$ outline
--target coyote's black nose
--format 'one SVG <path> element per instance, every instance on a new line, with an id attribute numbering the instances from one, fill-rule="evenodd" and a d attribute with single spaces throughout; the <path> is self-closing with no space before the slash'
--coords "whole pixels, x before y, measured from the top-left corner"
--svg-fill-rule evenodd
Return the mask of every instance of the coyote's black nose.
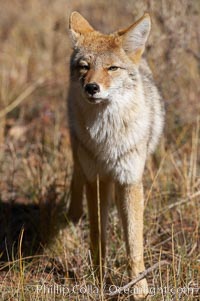
<path id="1" fill-rule="evenodd" d="M 96 83 L 88 83 L 90 84 L 86 84 L 85 89 L 85 90 L 88 94 L 93 95 L 100 91 L 100 88 L 98 84 Z"/>

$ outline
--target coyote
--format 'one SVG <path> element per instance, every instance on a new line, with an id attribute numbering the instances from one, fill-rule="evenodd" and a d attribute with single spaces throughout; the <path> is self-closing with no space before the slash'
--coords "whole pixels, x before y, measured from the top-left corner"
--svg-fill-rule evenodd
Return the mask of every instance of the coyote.
<path id="1" fill-rule="evenodd" d="M 130 272 L 130 276 L 134 277 L 144 270 L 143 249 L 143 219 L 144 203 L 142 179 L 146 159 L 155 149 L 163 129 L 164 112 L 159 93 L 153 81 L 152 75 L 147 63 L 142 57 L 146 42 L 150 31 L 151 23 L 149 14 L 145 13 L 138 21 L 127 28 L 108 35 L 103 34 L 93 29 L 86 19 L 77 12 L 73 12 L 70 17 L 69 25 L 73 47 L 70 67 L 71 77 L 68 100 L 68 109 L 74 168 L 71 186 L 71 200 L 68 213 L 71 220 L 76 221 L 82 216 L 83 208 L 82 209 L 83 190 L 85 186 L 89 214 L 91 247 L 94 263 L 99 264 L 99 252 L 104 264 L 106 249 L 106 234 L 109 204 L 112 197 L 113 185 L 115 189 L 116 202 L 123 226 Z M 145 278 L 137 284 L 142 291 L 139 295 L 135 296 L 135 300 L 141 300 L 147 294 L 147 283 Z M 98 227 L 98 208 L 100 213 L 101 227 Z M 100 198 L 100 210 L 97 202 Z M 99 240 L 102 248 L 99 250 Z M 99 199 L 98 194 L 97 188 L 99 188 Z"/>

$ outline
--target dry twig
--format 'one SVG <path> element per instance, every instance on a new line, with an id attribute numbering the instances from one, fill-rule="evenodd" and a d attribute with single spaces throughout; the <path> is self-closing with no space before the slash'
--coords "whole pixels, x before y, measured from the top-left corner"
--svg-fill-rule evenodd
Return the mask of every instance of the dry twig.
<path id="1" fill-rule="evenodd" d="M 44 80 L 45 79 L 40 78 L 40 79 L 36 81 L 36 82 L 32 84 L 23 92 L 10 104 L 7 107 L 0 111 L 0 119 L 7 115 L 10 112 L 14 109 L 21 103 L 30 95 L 34 92 L 36 88 L 42 84 L 43 84 Z"/>
<path id="2" fill-rule="evenodd" d="M 170 263 L 165 260 L 161 261 L 157 263 L 156 263 L 152 266 L 147 269 L 141 273 L 140 272 L 139 276 L 134 279 L 130 282 L 124 286 L 120 288 L 116 291 L 113 291 L 115 292 L 109 294 L 109 296 L 115 296 L 126 290 L 137 283 L 138 282 L 147 276 L 147 274 L 148 274 L 159 267 L 163 265 L 167 265 Z"/>

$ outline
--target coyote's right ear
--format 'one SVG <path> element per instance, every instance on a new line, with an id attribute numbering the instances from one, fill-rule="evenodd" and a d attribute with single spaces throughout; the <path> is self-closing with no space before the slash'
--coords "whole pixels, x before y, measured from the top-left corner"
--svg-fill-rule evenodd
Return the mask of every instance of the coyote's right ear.
<path id="1" fill-rule="evenodd" d="M 76 44 L 78 40 L 81 36 L 93 31 L 95 31 L 94 30 L 90 24 L 88 22 L 82 15 L 75 11 L 73 13 L 72 11 L 69 21 L 69 27 L 74 44 Z"/>

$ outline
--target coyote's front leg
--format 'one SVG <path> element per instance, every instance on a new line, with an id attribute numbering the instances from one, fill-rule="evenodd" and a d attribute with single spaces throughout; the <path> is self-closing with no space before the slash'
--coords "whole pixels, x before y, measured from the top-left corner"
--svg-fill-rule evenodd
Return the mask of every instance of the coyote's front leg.
<path id="1" fill-rule="evenodd" d="M 140 183 L 129 185 L 124 185 L 116 184 L 116 193 L 117 203 L 123 226 L 126 244 L 127 253 L 129 261 L 130 269 L 130 274 L 131 278 L 137 277 L 140 272 L 144 271 L 143 248 L 143 218 L 144 206 L 143 187 L 141 181 Z M 135 291 L 134 300 L 143 300 L 148 293 L 148 288 L 146 279 L 142 279 L 135 287 Z"/>
<path id="2" fill-rule="evenodd" d="M 83 214 L 83 190 L 85 182 L 84 174 L 83 173 L 79 161 L 78 163 L 78 159 L 74 156 L 74 167 L 72 179 L 71 184 L 71 190 L 70 188 L 71 196 L 70 205 L 68 211 L 68 219 L 75 223 L 79 221 Z"/>
<path id="3" fill-rule="evenodd" d="M 99 181 L 99 187 L 97 185 L 97 181 L 93 182 L 86 182 L 86 192 L 88 207 L 90 226 L 90 241 L 93 260 L 94 265 L 99 271 L 100 262 L 102 265 L 102 269 L 104 273 L 105 256 L 106 252 L 106 234 L 108 217 L 108 213 L 109 205 L 112 194 L 112 183 Z M 98 200 L 100 203 L 100 210 L 98 210 Z M 99 188 L 99 201 L 98 199 L 98 188 Z M 99 248 L 101 244 L 101 253 Z M 100 236 L 99 230 L 102 232 Z M 98 224 L 100 220 L 100 225 Z M 100 259 L 100 254 L 102 255 Z"/>

